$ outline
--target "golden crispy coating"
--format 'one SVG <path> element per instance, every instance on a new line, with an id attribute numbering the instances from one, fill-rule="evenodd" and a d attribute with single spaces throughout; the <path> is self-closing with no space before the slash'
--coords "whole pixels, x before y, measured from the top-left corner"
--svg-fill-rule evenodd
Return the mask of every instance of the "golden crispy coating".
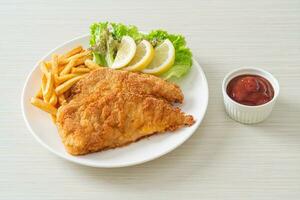
<path id="1" fill-rule="evenodd" d="M 68 104 L 60 108 L 58 112 L 57 119 L 60 135 L 68 152 L 74 155 L 79 155 L 125 145 L 144 137 L 149 136 L 155 133 L 174 130 L 185 125 L 192 125 L 194 122 L 193 117 L 182 113 L 179 108 L 174 107 L 166 101 L 148 96 L 144 96 L 137 94 L 118 92 L 113 92 L 103 95 L 96 93 L 91 95 L 80 101 L 72 101 Z"/>
<path id="2" fill-rule="evenodd" d="M 178 86 L 153 76 L 121 71 L 113 70 L 106 68 L 102 68 L 91 73 L 77 82 L 71 90 L 71 96 L 68 103 L 60 107 L 57 113 L 57 122 L 59 133 L 68 152 L 73 155 L 81 155 L 106 149 L 114 148 L 126 145 L 153 134 L 168 131 L 173 131 L 185 125 L 189 126 L 193 124 L 194 120 L 192 116 L 183 114 L 180 109 L 173 106 L 171 102 L 181 102 L 183 99 L 182 93 Z"/>
<path id="3" fill-rule="evenodd" d="M 126 71 L 115 70 L 107 68 L 100 68 L 93 71 L 83 78 L 76 84 L 75 84 L 71 90 L 71 98 L 73 99 L 83 95 L 87 95 L 94 91 L 99 91 L 104 89 L 104 88 L 112 90 L 116 90 L 114 89 L 135 93 L 133 94 L 149 95 L 153 96 L 157 98 L 161 98 L 166 100 L 172 103 L 174 102 L 183 103 L 183 95 L 180 89 L 177 85 L 167 82 L 160 78 L 151 75 L 145 74 L 134 73 Z"/>

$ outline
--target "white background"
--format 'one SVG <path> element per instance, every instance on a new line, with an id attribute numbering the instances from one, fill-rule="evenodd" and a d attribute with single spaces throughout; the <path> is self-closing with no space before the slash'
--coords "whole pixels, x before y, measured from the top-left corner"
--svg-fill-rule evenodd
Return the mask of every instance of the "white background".
<path id="1" fill-rule="evenodd" d="M 194 0 L 174 1 L 143 1 L 139 0 L 101 1 L 2 1 L 0 3 L 0 92 L 0 199 L 132 199 L 221 199 L 236 200 L 261 199 L 265 200 L 300 199 L 300 21 L 300 0 L 256 0 L 198 1 Z M 21 113 L 20 101 L 22 88 L 27 75 L 37 61 L 47 52 L 58 45 L 77 36 L 87 33 L 91 23 L 104 20 L 134 24 L 146 31 L 156 28 L 164 28 L 171 32 L 184 34 L 194 55 L 203 68 L 208 78 L 210 93 L 209 105 L 206 117 L 197 132 L 183 145 L 166 156 L 151 162 L 133 167 L 114 169 L 99 169 L 80 166 L 61 159 L 52 154 L 37 143 L 26 128 Z M 250 126 L 239 124 L 230 119 L 223 110 L 221 91 L 221 81 L 227 72 L 241 66 L 251 66 L 262 67 L 276 76 L 280 82 L 281 92 L 272 116 L 265 122 Z"/>

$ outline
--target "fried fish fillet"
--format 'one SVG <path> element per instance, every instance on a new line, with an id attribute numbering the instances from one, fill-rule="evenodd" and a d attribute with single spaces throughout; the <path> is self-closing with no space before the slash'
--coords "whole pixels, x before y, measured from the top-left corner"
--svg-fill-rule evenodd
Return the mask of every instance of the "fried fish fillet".
<path id="1" fill-rule="evenodd" d="M 155 97 L 164 99 L 171 103 L 175 102 L 182 103 L 183 101 L 183 96 L 182 92 L 178 86 L 174 84 L 167 82 L 162 79 L 151 75 L 134 73 L 126 71 L 115 70 L 107 68 L 101 68 L 90 73 L 84 78 L 81 79 L 71 90 L 71 95 L 69 99 L 83 98 L 83 96 L 88 95 L 93 92 L 100 92 L 104 90 L 116 90 L 130 92 L 136 94 L 146 95 L 150 95 Z"/>
<path id="2" fill-rule="evenodd" d="M 68 152 L 73 155 L 81 155 L 106 149 L 114 148 L 126 145 L 153 134 L 168 131 L 173 131 L 183 126 L 191 126 L 194 122 L 193 116 L 184 114 L 179 108 L 173 106 L 171 102 L 181 102 L 183 98 L 182 92 L 178 86 L 153 76 L 114 70 L 103 68 L 90 73 L 86 77 L 79 81 L 71 91 L 71 96 L 68 103 L 60 107 L 57 114 L 57 124 L 61 138 Z"/>

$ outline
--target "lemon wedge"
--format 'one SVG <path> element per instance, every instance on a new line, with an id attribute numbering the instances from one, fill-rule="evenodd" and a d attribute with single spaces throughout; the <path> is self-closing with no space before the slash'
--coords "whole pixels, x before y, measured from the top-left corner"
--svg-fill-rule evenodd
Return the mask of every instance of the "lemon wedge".
<path id="1" fill-rule="evenodd" d="M 133 58 L 136 52 L 136 45 L 134 39 L 129 36 L 123 36 L 117 53 L 114 61 L 111 67 L 111 68 L 118 69 L 119 69 L 126 66 Z"/>
<path id="2" fill-rule="evenodd" d="M 141 72 L 157 75 L 159 75 L 167 71 L 174 64 L 175 58 L 175 49 L 172 43 L 169 39 L 166 39 L 165 41 L 154 49 L 154 57 L 153 59 L 146 69 L 145 69 Z"/>
<path id="3" fill-rule="evenodd" d="M 135 55 L 131 61 L 126 68 L 124 68 L 125 70 L 134 71 L 140 71 L 142 70 L 149 65 L 152 60 L 154 56 L 154 50 L 151 44 L 151 43 L 146 40 L 142 40 L 137 46 Z"/>

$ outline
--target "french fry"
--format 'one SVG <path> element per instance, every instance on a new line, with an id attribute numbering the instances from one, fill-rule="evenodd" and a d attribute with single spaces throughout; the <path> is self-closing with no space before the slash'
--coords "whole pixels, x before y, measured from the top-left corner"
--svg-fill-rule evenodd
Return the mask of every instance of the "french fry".
<path id="1" fill-rule="evenodd" d="M 54 76 L 57 75 L 58 75 L 58 55 L 57 54 L 53 54 L 52 56 L 51 65 L 51 69 Z"/>
<path id="2" fill-rule="evenodd" d="M 54 106 L 57 104 L 57 97 L 55 92 L 52 92 L 52 95 L 49 101 L 50 104 Z"/>
<path id="3" fill-rule="evenodd" d="M 50 100 L 53 90 L 53 86 L 54 82 L 53 75 L 52 73 L 48 73 L 47 75 L 46 73 L 47 81 L 46 86 L 44 91 L 43 92 L 44 99 L 45 99 L 47 103 L 49 98 L 49 100 Z"/>
<path id="4" fill-rule="evenodd" d="M 86 59 L 88 60 L 84 60 L 86 61 L 84 62 L 86 66 L 92 70 L 95 69 L 102 67 L 100 66 L 91 60 L 90 59 Z"/>
<path id="5" fill-rule="evenodd" d="M 84 56 L 76 60 L 74 67 L 75 66 L 76 66 L 84 64 L 84 62 L 88 59 L 90 59 L 92 57 L 89 55 L 85 56 Z"/>
<path id="6" fill-rule="evenodd" d="M 41 87 L 44 101 L 49 102 L 50 98 L 50 96 L 45 97 L 47 96 L 43 95 L 47 93 L 46 92 L 47 79 L 45 74 L 43 74 L 42 77 L 42 83 Z"/>
<path id="7" fill-rule="evenodd" d="M 50 114 L 52 115 L 50 115 L 53 123 L 55 124 L 56 122 L 56 118 L 57 120 L 56 115 Z"/>
<path id="8" fill-rule="evenodd" d="M 49 72 L 51 69 L 52 64 L 51 61 L 46 61 L 44 62 Z"/>
<path id="9" fill-rule="evenodd" d="M 63 75 L 68 74 L 75 65 L 76 60 L 74 59 L 72 59 L 64 68 L 60 73 L 60 75 Z"/>
<path id="10" fill-rule="evenodd" d="M 55 91 L 57 95 L 61 95 L 62 94 L 74 85 L 78 80 L 82 78 L 82 74 L 81 76 L 78 76 L 71 79 L 63 83 L 56 88 Z"/>
<path id="11" fill-rule="evenodd" d="M 57 54 L 53 54 L 52 56 L 51 65 L 51 71 L 53 75 L 54 81 L 54 86 L 55 88 L 58 84 L 57 83 L 58 71 L 59 73 L 58 64 L 58 56 Z"/>
<path id="12" fill-rule="evenodd" d="M 76 68 L 73 67 L 71 71 L 72 74 L 80 74 L 87 73 L 91 71 L 91 69 L 87 68 L 76 67 Z"/>
<path id="13" fill-rule="evenodd" d="M 40 88 L 36 94 L 35 95 L 36 99 L 37 98 L 43 99 L 42 87 L 40 87 Z"/>
<path id="14" fill-rule="evenodd" d="M 58 73 L 60 74 L 62 70 L 66 67 L 66 63 L 65 65 L 59 65 L 58 68 Z"/>
<path id="15" fill-rule="evenodd" d="M 65 100 L 64 94 L 62 94 L 58 96 L 58 101 L 60 105 L 62 105 L 66 103 L 66 98 Z"/>
<path id="16" fill-rule="evenodd" d="M 82 46 L 77 46 L 66 53 L 62 55 L 53 54 L 50 61 L 42 61 L 39 66 L 42 73 L 42 82 L 41 86 L 35 96 L 31 98 L 31 103 L 35 106 L 50 114 L 53 122 L 56 123 L 56 114 L 59 107 L 67 102 L 66 100 L 71 94 L 70 88 L 80 79 L 87 73 L 99 67 L 96 63 L 93 63 L 90 59 L 92 58 L 91 51 L 87 50 L 84 50 Z M 85 65 L 86 62 L 90 64 L 89 66 Z"/>
<path id="17" fill-rule="evenodd" d="M 74 48 L 68 52 L 63 55 L 62 54 L 62 58 L 68 58 L 74 55 L 79 53 L 83 50 L 82 46 L 78 46 Z"/>
<path id="18" fill-rule="evenodd" d="M 48 67 L 47 67 L 45 62 L 41 62 L 40 64 L 40 68 L 43 74 L 45 74 L 45 75 L 49 73 Z"/>
<path id="19" fill-rule="evenodd" d="M 56 115 L 57 111 L 57 109 L 53 106 L 51 104 L 47 103 L 40 99 L 32 97 L 31 100 L 31 104 L 43 110 L 44 111 L 54 115 Z"/>
<path id="20" fill-rule="evenodd" d="M 55 75 L 53 76 L 54 80 L 54 85 L 55 89 L 59 84 L 58 83 L 58 77 L 60 76 L 56 75 Z"/>
<path id="21" fill-rule="evenodd" d="M 46 87 L 47 79 L 45 74 L 43 74 L 42 77 L 42 84 L 41 85 L 42 93 L 44 93 Z"/>
<path id="22" fill-rule="evenodd" d="M 91 54 L 91 52 L 89 51 L 84 51 L 79 53 L 78 53 L 72 56 L 67 58 L 63 57 L 59 59 L 59 64 L 62 65 L 69 63 L 72 59 L 78 60 L 77 59 L 87 56 L 90 56 Z"/>
<path id="23" fill-rule="evenodd" d="M 62 66 L 60 65 L 65 65 L 69 62 L 68 58 L 61 57 L 60 59 L 59 57 L 59 65 Z"/>
<path id="24" fill-rule="evenodd" d="M 64 82 L 77 76 L 79 75 L 77 74 L 67 74 L 65 75 L 64 75 L 57 77 L 56 81 L 58 85 Z"/>
<path id="25" fill-rule="evenodd" d="M 68 62 L 69 61 L 73 59 L 78 59 L 82 57 L 89 56 L 91 55 L 91 52 L 87 50 L 85 51 L 84 51 L 75 55 L 72 56 L 68 58 Z"/>

